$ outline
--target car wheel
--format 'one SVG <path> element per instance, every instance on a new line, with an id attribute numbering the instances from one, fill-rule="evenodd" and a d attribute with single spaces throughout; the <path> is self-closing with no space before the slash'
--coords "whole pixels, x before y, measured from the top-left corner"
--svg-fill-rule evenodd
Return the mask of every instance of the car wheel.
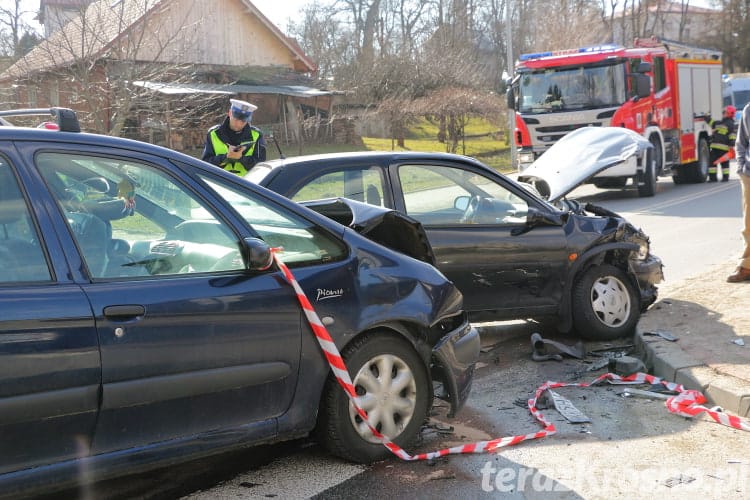
<path id="1" fill-rule="evenodd" d="M 376 333 L 354 340 L 342 354 L 357 394 L 360 407 L 367 412 L 371 424 L 382 434 L 403 448 L 413 444 L 432 404 L 432 389 L 425 364 L 410 343 L 394 334 L 386 333 Z M 357 462 L 366 463 L 385 458 L 390 455 L 390 451 L 381 444 L 354 408 L 347 396 L 334 377 L 330 376 L 326 384 L 316 431 L 318 437 L 330 452 L 343 458 Z"/>
<path id="2" fill-rule="evenodd" d="M 597 340 L 613 339 L 632 334 L 640 313 L 639 296 L 630 281 L 622 270 L 609 264 L 603 264 L 590 267 L 577 281 L 574 288 L 573 303 L 573 320 L 577 332 L 581 337 Z"/>

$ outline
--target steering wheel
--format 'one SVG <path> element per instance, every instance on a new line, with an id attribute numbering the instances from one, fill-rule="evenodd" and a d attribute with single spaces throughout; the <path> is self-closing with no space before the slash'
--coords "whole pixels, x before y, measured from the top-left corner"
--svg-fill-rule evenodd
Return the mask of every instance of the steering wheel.
<path id="1" fill-rule="evenodd" d="M 244 269 L 245 265 L 239 250 L 234 250 L 229 252 L 220 258 L 210 267 L 210 271 L 217 271 L 240 270 Z"/>
<path id="2" fill-rule="evenodd" d="M 477 218 L 482 201 L 482 197 L 479 195 L 475 195 L 471 197 L 471 198 L 460 220 L 461 223 L 468 224 L 474 224 Z"/>

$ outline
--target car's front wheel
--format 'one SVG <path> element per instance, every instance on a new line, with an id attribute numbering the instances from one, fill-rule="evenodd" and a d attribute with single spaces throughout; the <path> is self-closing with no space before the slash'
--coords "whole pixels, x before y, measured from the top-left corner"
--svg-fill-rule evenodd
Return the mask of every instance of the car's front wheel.
<path id="1" fill-rule="evenodd" d="M 367 413 L 371 425 L 380 433 L 403 448 L 413 444 L 432 404 L 432 389 L 426 365 L 410 343 L 395 334 L 387 333 L 378 333 L 367 335 L 353 341 L 342 354 L 356 391 L 358 403 Z M 362 417 L 357 412 L 336 380 L 331 375 L 326 384 L 316 430 L 318 437 L 331 453 L 352 461 L 366 463 L 387 457 L 390 453 L 373 434 Z"/>
<path id="2" fill-rule="evenodd" d="M 640 312 L 639 296 L 631 282 L 621 269 L 608 264 L 594 265 L 587 269 L 576 282 L 573 293 L 573 319 L 575 328 L 579 335 L 585 338 L 596 340 L 604 340 L 617 338 L 632 334 L 637 323 Z"/>

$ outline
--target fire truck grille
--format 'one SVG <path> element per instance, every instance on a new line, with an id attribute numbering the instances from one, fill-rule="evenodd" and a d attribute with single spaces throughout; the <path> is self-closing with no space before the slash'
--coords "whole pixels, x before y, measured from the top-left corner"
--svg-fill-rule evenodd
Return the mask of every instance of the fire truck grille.
<path id="1" fill-rule="evenodd" d="M 555 133 L 560 133 L 564 134 L 582 127 L 591 126 L 601 127 L 603 123 L 599 122 L 595 122 L 593 123 L 567 124 L 561 125 L 541 127 L 536 127 L 535 131 L 540 134 Z"/>

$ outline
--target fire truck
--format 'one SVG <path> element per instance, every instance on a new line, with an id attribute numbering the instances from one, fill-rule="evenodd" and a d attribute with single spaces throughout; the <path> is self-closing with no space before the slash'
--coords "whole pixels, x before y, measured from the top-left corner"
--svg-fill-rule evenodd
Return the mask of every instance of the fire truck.
<path id="1" fill-rule="evenodd" d="M 516 111 L 515 143 L 518 149 L 518 169 L 520 173 L 565 134 L 580 127 L 593 126 L 625 127 L 644 135 L 654 146 L 643 156 L 607 169 L 593 177 L 590 182 L 601 188 L 622 188 L 632 179 L 641 197 L 655 195 L 657 177 L 671 175 L 675 184 L 705 182 L 709 163 L 709 139 L 711 131 L 704 117 L 722 117 L 722 71 L 721 52 L 651 37 L 646 39 L 636 39 L 632 47 L 605 45 L 553 52 L 545 52 L 522 55 L 516 63 L 516 74 L 508 90 L 508 106 Z"/>

